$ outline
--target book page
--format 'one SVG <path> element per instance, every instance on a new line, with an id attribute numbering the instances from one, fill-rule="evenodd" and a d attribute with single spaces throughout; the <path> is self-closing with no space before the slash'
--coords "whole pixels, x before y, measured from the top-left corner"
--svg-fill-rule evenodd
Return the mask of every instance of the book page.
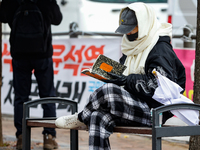
<path id="1" fill-rule="evenodd" d="M 86 69 L 85 69 L 80 72 L 84 74 L 87 72 L 91 72 L 92 69 L 90 68 Z"/>

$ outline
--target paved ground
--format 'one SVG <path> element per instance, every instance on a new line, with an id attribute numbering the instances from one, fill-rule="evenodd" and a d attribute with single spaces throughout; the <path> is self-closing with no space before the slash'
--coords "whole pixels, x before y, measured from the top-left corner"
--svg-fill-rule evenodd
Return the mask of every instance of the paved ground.
<path id="1" fill-rule="evenodd" d="M 113 133 L 110 138 L 110 142 L 112 150 L 151 150 L 151 137 L 149 136 L 144 136 L 129 134 L 127 134 Z M 2 120 L 3 128 L 4 143 L 7 143 L 8 145 L 7 147 L 3 148 L 0 147 L 0 150 L 15 150 L 16 140 L 15 135 L 15 131 L 16 131 L 13 124 L 13 118 L 3 116 L 3 122 Z M 162 145 L 162 150 L 188 150 L 188 142 L 186 141 L 168 140 L 163 140 Z M 68 150 L 70 149 L 69 140 L 69 130 L 63 129 L 57 129 L 57 140 L 55 140 L 59 143 L 59 147 L 58 150 Z M 32 145 L 32 149 L 35 150 L 42 150 L 43 143 L 43 137 L 41 133 L 42 132 L 42 128 L 35 128 L 31 130 Z M 86 131 L 79 131 L 79 149 L 82 150 L 88 150 L 88 132 Z"/>

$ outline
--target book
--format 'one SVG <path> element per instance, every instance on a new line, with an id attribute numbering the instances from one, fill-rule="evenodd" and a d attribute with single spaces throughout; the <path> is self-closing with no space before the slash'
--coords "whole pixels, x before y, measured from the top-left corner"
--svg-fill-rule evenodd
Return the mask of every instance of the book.
<path id="1" fill-rule="evenodd" d="M 122 74 L 126 68 L 126 66 L 112 59 L 100 54 L 97 58 L 93 64 L 92 68 L 82 70 L 81 74 L 82 73 L 86 75 L 90 76 L 99 80 L 103 80 L 112 79 L 112 77 L 108 74 L 106 73 L 109 72 L 114 73 L 118 75 L 122 75 Z"/>

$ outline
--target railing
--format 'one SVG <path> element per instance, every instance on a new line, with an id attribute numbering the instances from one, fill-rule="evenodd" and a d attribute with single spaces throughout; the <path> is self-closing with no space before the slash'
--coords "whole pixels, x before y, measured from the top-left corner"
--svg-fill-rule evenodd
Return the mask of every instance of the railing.
<path id="1" fill-rule="evenodd" d="M 69 26 L 70 29 L 69 32 L 52 33 L 53 36 L 69 36 L 71 38 L 78 38 L 78 36 L 116 36 L 121 37 L 124 35 L 122 34 L 113 33 L 105 32 L 90 32 L 78 31 L 78 24 L 74 22 L 72 22 Z M 186 48 L 194 48 L 194 39 L 196 39 L 196 35 L 193 34 L 193 29 L 192 29 L 191 25 L 187 25 L 183 27 L 183 35 L 173 35 L 172 38 L 179 38 L 183 40 L 183 47 Z M 2 35 L 10 35 L 10 33 L 8 32 L 2 32 Z"/>

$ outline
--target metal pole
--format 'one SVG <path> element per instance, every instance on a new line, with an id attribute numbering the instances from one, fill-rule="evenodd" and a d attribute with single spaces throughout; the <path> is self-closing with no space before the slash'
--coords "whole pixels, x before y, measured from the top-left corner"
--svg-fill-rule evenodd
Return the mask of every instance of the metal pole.
<path id="1" fill-rule="evenodd" d="M 76 33 L 78 29 L 78 24 L 75 22 L 70 23 L 70 27 L 69 25 L 70 30 L 69 34 L 70 38 L 78 38 L 78 34 L 76 34 Z"/>
<path id="2" fill-rule="evenodd" d="M 183 40 L 183 44 L 184 48 L 195 48 L 195 43 L 193 39 L 192 40 L 191 35 L 193 35 L 193 26 L 191 25 L 186 25 L 183 29 L 183 36 L 184 34 L 183 38 L 184 36 Z"/>

